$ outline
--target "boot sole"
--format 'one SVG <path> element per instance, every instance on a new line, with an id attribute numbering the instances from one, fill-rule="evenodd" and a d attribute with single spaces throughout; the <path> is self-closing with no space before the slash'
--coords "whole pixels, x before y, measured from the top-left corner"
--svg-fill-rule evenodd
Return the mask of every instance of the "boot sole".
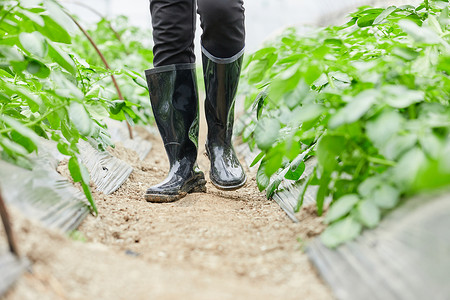
<path id="1" fill-rule="evenodd" d="M 177 195 L 154 194 L 145 194 L 145 201 L 153 203 L 167 203 L 174 202 L 184 197 L 188 194 L 193 193 L 206 193 L 206 181 L 203 174 L 197 178 L 194 178 L 190 184 L 189 181 L 183 189 L 186 191 L 180 191 Z"/>

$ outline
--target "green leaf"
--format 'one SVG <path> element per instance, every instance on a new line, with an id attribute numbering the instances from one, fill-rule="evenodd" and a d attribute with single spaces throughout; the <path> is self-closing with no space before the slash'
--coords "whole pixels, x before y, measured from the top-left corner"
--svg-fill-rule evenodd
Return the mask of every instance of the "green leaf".
<path id="1" fill-rule="evenodd" d="M 7 60 L 12 61 L 24 61 L 24 57 L 22 53 L 16 48 L 18 47 L 12 47 L 8 46 L 0 45 L 0 54 L 4 55 Z"/>
<path id="2" fill-rule="evenodd" d="M 20 14 L 24 15 L 25 17 L 29 19 L 33 22 L 40 26 L 44 26 L 44 21 L 42 17 L 38 14 L 30 11 L 29 10 L 21 9 L 20 12 Z"/>
<path id="3" fill-rule="evenodd" d="M 98 102 L 91 101 L 91 102 L 86 103 L 86 107 L 90 115 L 95 119 L 99 121 L 101 121 L 108 118 L 109 117 L 109 113 L 105 107 L 102 103 Z"/>
<path id="4" fill-rule="evenodd" d="M 349 124 L 361 119 L 372 106 L 376 102 L 379 95 L 379 91 L 375 90 L 366 90 L 353 97 L 345 107 L 339 110 L 336 114 L 332 116 L 328 123 L 331 128 L 335 128 L 344 124 Z"/>
<path id="5" fill-rule="evenodd" d="M 367 197 L 373 193 L 375 189 L 383 183 L 383 181 L 378 177 L 369 177 L 361 183 L 358 187 L 358 193 L 364 197 Z"/>
<path id="6" fill-rule="evenodd" d="M 366 132 L 367 136 L 377 148 L 382 149 L 385 147 L 392 137 L 394 137 L 400 130 L 403 124 L 404 120 L 398 112 L 390 110 L 385 110 L 382 114 L 371 120 L 367 122 L 366 128 Z"/>
<path id="7" fill-rule="evenodd" d="M 82 177 L 80 169 L 80 165 L 77 158 L 76 157 L 72 157 L 69 159 L 68 166 L 72 178 L 74 181 L 75 182 L 80 182 L 82 181 Z"/>
<path id="8" fill-rule="evenodd" d="M 27 62 L 28 60 L 27 70 L 29 73 L 37 77 L 42 78 L 47 78 L 50 74 L 50 70 L 46 65 L 39 61 L 33 59 L 29 59 L 28 57 Z"/>
<path id="9" fill-rule="evenodd" d="M 91 208 L 94 213 L 94 215 L 98 215 L 98 211 L 94 200 L 92 194 L 91 190 L 89 185 L 83 182 L 82 181 L 82 186 L 84 193 L 86 196 L 91 206 Z"/>
<path id="10" fill-rule="evenodd" d="M 364 27 L 371 26 L 374 22 L 378 15 L 379 14 L 368 14 L 363 16 L 359 18 L 358 17 L 357 23 L 358 27 L 362 28 Z"/>
<path id="11" fill-rule="evenodd" d="M 254 166 L 264 157 L 265 153 L 264 151 L 261 151 L 255 158 L 250 165 L 250 168 Z"/>
<path id="12" fill-rule="evenodd" d="M 76 67 L 74 62 L 72 58 L 56 44 L 50 42 L 48 43 L 49 47 L 49 56 L 57 63 L 63 68 L 65 69 L 73 75 L 75 75 L 76 71 Z"/>
<path id="13" fill-rule="evenodd" d="M 271 149 L 265 157 L 262 163 L 265 165 L 265 169 L 266 175 L 271 176 L 277 171 L 280 169 L 283 157 L 283 153 L 280 148 L 279 146 L 276 147 Z"/>
<path id="14" fill-rule="evenodd" d="M 73 21 L 65 12 L 64 8 L 55 1 L 44 1 L 43 3 L 49 15 L 62 27 L 64 27 L 65 30 L 69 32 L 76 30 L 76 26 Z"/>
<path id="15" fill-rule="evenodd" d="M 325 200 L 325 198 L 329 193 L 329 184 L 331 179 L 330 175 L 326 172 L 324 172 L 321 176 L 321 177 L 319 181 L 319 188 L 316 197 L 316 201 L 317 213 L 320 217 L 321 216 L 323 212 L 323 208 Z"/>
<path id="16" fill-rule="evenodd" d="M 422 150 L 416 147 L 414 147 L 402 156 L 397 164 L 392 171 L 392 175 L 396 182 L 399 187 L 404 191 L 408 191 L 413 183 L 414 183 L 419 172 L 426 162 L 426 157 Z"/>
<path id="17" fill-rule="evenodd" d="M 361 222 L 363 224 L 369 228 L 373 228 L 378 225 L 379 222 L 381 217 L 380 211 L 379 209 L 372 201 L 368 200 L 363 200 L 365 201 L 360 202 L 357 208 L 357 212 L 358 218 Z"/>
<path id="18" fill-rule="evenodd" d="M 384 96 L 383 98 L 386 103 L 395 108 L 405 108 L 415 103 L 419 102 L 424 101 L 425 93 L 422 91 L 415 90 L 411 90 L 401 85 L 385 85 L 382 89 Z"/>
<path id="19" fill-rule="evenodd" d="M 81 134 L 85 136 L 89 136 L 93 131 L 94 129 L 93 122 L 83 105 L 80 103 L 74 101 L 70 103 L 69 110 L 69 116 L 71 121 L 75 126 L 80 133 Z"/>
<path id="20" fill-rule="evenodd" d="M 412 133 L 408 133 L 403 135 L 397 134 L 390 138 L 384 147 L 380 149 L 381 154 L 383 154 L 386 158 L 391 160 L 398 159 L 401 155 L 415 146 L 417 142 L 417 135 Z"/>
<path id="21" fill-rule="evenodd" d="M 29 153 L 28 152 L 23 145 L 13 142 L 7 138 L 2 138 L 2 136 L 0 136 L 0 146 L 5 150 L 15 154 L 16 155 L 20 155 L 25 156 Z"/>
<path id="22" fill-rule="evenodd" d="M 337 158 L 342 152 L 346 147 L 346 140 L 343 136 L 328 135 L 324 135 L 319 141 L 317 147 L 317 156 L 319 165 L 325 170 L 332 170 L 337 163 Z"/>
<path id="23" fill-rule="evenodd" d="M 313 84 L 316 79 L 318 79 L 322 72 L 321 68 L 317 65 L 309 65 L 304 75 L 305 82 L 309 85 Z"/>
<path id="24" fill-rule="evenodd" d="M 30 139 L 26 137 L 15 131 L 12 131 L 10 135 L 12 140 L 18 144 L 22 145 L 29 153 L 34 152 L 32 151 L 37 150 L 37 145 Z"/>
<path id="25" fill-rule="evenodd" d="M 301 163 L 297 166 L 295 168 L 292 166 L 290 167 L 288 171 L 285 175 L 284 177 L 289 180 L 295 180 L 295 181 L 299 180 L 302 175 L 303 175 L 305 168 L 306 167 L 304 162 L 302 160 Z"/>
<path id="26" fill-rule="evenodd" d="M 439 138 L 434 134 L 430 132 L 426 134 L 424 134 L 419 136 L 419 141 L 422 148 L 426 154 L 430 157 L 434 159 L 438 159 L 438 158 L 443 151 L 444 153 L 442 140 Z"/>
<path id="27" fill-rule="evenodd" d="M 98 212 L 90 189 L 89 182 L 89 174 L 85 166 L 79 162 L 77 158 L 73 156 L 69 159 L 68 167 L 71 175 L 74 182 L 81 182 L 82 187 L 85 194 L 90 204 L 92 209 L 96 215 Z"/>
<path id="28" fill-rule="evenodd" d="M 347 218 L 332 224 L 325 229 L 321 236 L 321 240 L 327 247 L 334 248 L 341 244 L 345 242 L 353 239 L 358 236 L 362 229 L 362 225 L 358 222 L 352 217 L 347 217 Z"/>
<path id="29" fill-rule="evenodd" d="M 265 169 L 266 175 L 271 176 L 277 171 L 280 169 L 283 157 L 283 152 L 279 151 L 279 149 L 274 149 L 274 148 L 270 150 L 276 150 L 274 151 L 270 151 L 270 153 L 265 157 L 263 161 L 265 165 Z"/>
<path id="30" fill-rule="evenodd" d="M 395 6 L 391 6 L 386 9 L 380 14 L 377 16 L 373 22 L 373 25 L 375 25 L 379 24 L 385 20 L 389 15 L 397 9 Z"/>
<path id="31" fill-rule="evenodd" d="M 23 49 L 32 54 L 42 58 L 46 56 L 48 51 L 48 46 L 45 39 L 42 35 L 42 34 L 36 31 L 31 33 L 24 32 L 20 33 L 19 38 L 21 44 L 23 48 Z"/>
<path id="32" fill-rule="evenodd" d="M 90 175 L 88 170 L 84 164 L 79 164 L 80 173 L 82 182 L 88 185 L 89 185 L 90 177 Z"/>
<path id="33" fill-rule="evenodd" d="M 421 191 L 427 191 L 434 190 L 447 187 L 450 185 L 450 158 L 447 150 L 447 154 L 444 154 L 434 161 L 434 159 L 429 162 L 421 168 L 417 175 L 413 184 L 412 189 L 415 193 Z"/>
<path id="34" fill-rule="evenodd" d="M 273 182 L 268 185 L 266 192 L 266 198 L 269 199 L 273 196 L 275 192 L 278 188 L 281 183 L 282 180 L 280 178 L 276 178 Z"/>
<path id="35" fill-rule="evenodd" d="M 43 3 L 49 16 L 51 17 L 53 21 L 59 25 L 65 32 L 74 32 L 77 28 L 75 24 L 71 18 L 66 14 L 64 9 L 57 3 L 54 1 L 44 1 Z"/>
<path id="36" fill-rule="evenodd" d="M 30 92 L 30 90 L 25 87 L 20 86 L 16 85 L 5 84 L 3 87 L 11 93 L 16 94 L 24 100 L 26 101 L 32 112 L 36 112 L 43 107 L 43 104 L 41 99 L 35 95 Z"/>
<path id="37" fill-rule="evenodd" d="M 256 178 L 257 184 L 259 191 L 263 191 L 268 186 L 270 182 L 270 178 L 266 175 L 265 171 L 265 167 L 264 164 L 261 164 L 257 172 Z"/>
<path id="38" fill-rule="evenodd" d="M 60 140 L 57 145 L 57 148 L 60 153 L 64 155 L 72 155 L 71 150 L 70 152 L 68 144 L 64 142 L 61 140 Z"/>
<path id="39" fill-rule="evenodd" d="M 372 194 L 371 198 L 376 205 L 381 208 L 388 209 L 392 208 L 396 206 L 399 200 L 399 196 L 400 194 L 398 190 L 392 186 L 388 185 L 385 184 L 374 190 L 373 194 Z"/>
<path id="40" fill-rule="evenodd" d="M 354 194 L 348 194 L 334 201 L 327 213 L 325 218 L 325 222 L 330 223 L 335 221 L 348 214 L 360 199 L 359 199 L 358 195 Z"/>
<path id="41" fill-rule="evenodd" d="M 449 8 L 447 5 L 442 11 L 440 15 L 439 16 L 439 23 L 444 27 L 450 25 L 450 19 Z"/>
<path id="42" fill-rule="evenodd" d="M 428 27 L 436 33 L 436 34 L 440 36 L 444 34 L 444 33 L 442 30 L 441 26 L 435 16 L 430 14 L 428 17 L 427 22 Z"/>
<path id="43" fill-rule="evenodd" d="M 69 44 L 72 42 L 71 36 L 69 34 L 64 28 L 63 26 L 56 22 L 53 16 L 49 16 L 43 15 L 44 23 L 45 21 L 45 26 L 41 28 L 40 27 L 40 32 L 44 35 L 51 40 L 55 42 Z M 70 24 L 74 22 L 70 20 Z M 45 1 L 48 2 L 53 2 L 51 1 Z"/>
<path id="44" fill-rule="evenodd" d="M 257 145 L 261 150 L 266 150 L 272 147 L 278 137 L 279 132 L 281 127 L 279 122 L 277 119 L 265 118 L 258 122 L 254 133 L 254 137 Z"/>
<path id="45" fill-rule="evenodd" d="M 84 100 L 84 95 L 82 91 L 72 82 L 67 78 L 66 78 L 64 74 L 59 72 L 53 71 L 51 74 L 51 78 L 53 81 L 55 85 L 55 91 L 60 97 L 65 98 L 74 98 L 80 100 Z"/>
<path id="46" fill-rule="evenodd" d="M 410 36 L 417 42 L 421 43 L 430 44 L 436 44 L 440 43 L 441 40 L 437 34 L 433 31 L 428 28 L 419 26 L 415 23 L 413 21 L 405 20 L 400 20 L 398 23 L 401 28 Z"/>
<path id="47" fill-rule="evenodd" d="M 397 56 L 403 58 L 404 60 L 411 61 L 415 59 L 419 56 L 419 53 L 412 49 L 410 48 L 397 46 L 392 49 L 392 53 Z"/>
<path id="48" fill-rule="evenodd" d="M 28 138 L 29 139 L 35 144 L 39 143 L 39 138 L 36 133 L 32 130 L 26 127 L 21 123 L 14 119 L 6 115 L 2 115 L 2 119 L 9 127 L 13 129 L 19 133 L 23 136 Z"/>
<path id="49" fill-rule="evenodd" d="M 302 106 L 298 106 L 293 112 L 293 116 L 292 121 L 298 122 L 299 123 L 303 123 L 308 122 L 314 120 L 320 116 L 324 111 L 324 110 L 323 106 L 316 104 L 309 104 Z"/>

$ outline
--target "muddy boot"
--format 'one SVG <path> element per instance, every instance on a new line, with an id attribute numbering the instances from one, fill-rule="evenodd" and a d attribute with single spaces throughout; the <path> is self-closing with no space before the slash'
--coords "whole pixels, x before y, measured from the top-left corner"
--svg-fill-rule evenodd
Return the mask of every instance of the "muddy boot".
<path id="1" fill-rule="evenodd" d="M 196 163 L 197 155 L 199 123 L 198 96 L 195 68 L 195 64 L 178 64 L 158 67 L 146 71 L 146 75 L 154 117 L 163 141 L 169 159 L 170 169 L 168 176 L 160 183 L 146 190 L 145 199 L 150 202 L 170 202 L 175 201 L 193 192 L 206 192 L 206 183 L 204 175 L 198 168 Z"/>
<path id="2" fill-rule="evenodd" d="M 211 181 L 217 188 L 225 190 L 233 190 L 242 187 L 246 181 L 246 175 L 237 157 L 232 144 L 232 138 L 234 119 L 234 110 L 235 100 L 242 63 L 242 56 L 232 62 L 224 64 L 216 63 L 203 54 L 203 66 L 206 94 L 205 107 L 205 111 L 208 128 L 206 147 L 207 154 L 210 160 L 210 177 Z"/>

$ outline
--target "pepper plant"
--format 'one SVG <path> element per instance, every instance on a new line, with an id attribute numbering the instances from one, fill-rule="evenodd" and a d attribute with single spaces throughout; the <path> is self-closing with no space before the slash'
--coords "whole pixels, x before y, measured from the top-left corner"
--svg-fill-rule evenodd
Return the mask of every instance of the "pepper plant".
<path id="1" fill-rule="evenodd" d="M 267 191 L 267 197 L 271 197 L 283 180 L 304 181 L 304 189 L 313 185 L 319 186 L 316 198 L 318 215 L 322 214 L 326 198 L 332 201 L 325 219 L 329 225 L 322 236 L 323 242 L 331 248 L 356 237 L 362 229 L 375 227 L 385 213 L 400 204 L 402 198 L 426 190 L 450 185 L 450 22 L 448 1 L 426 1 L 417 7 L 409 6 L 381 8 L 362 7 L 350 15 L 350 21 L 344 25 L 311 30 L 307 34 L 298 35 L 295 29 L 288 29 L 279 37 L 247 58 L 244 71 L 242 89 L 246 95 L 246 105 L 256 112 L 242 132 L 242 139 L 252 147 L 262 150 L 252 164 L 260 163 L 257 175 L 258 189 Z M 304 161 L 314 156 L 318 159 L 312 176 L 307 179 L 301 177 L 305 168 Z M 300 196 L 298 210 L 303 202 L 304 190 Z"/>
<path id="2" fill-rule="evenodd" d="M 2 159 L 30 168 L 31 164 L 27 157 L 29 153 L 38 150 L 39 137 L 56 141 L 59 152 L 70 157 L 69 162 L 69 169 L 74 182 L 80 182 L 93 211 L 97 212 L 89 186 L 89 173 L 78 157 L 79 152 L 77 144 L 80 139 L 89 139 L 97 144 L 100 150 L 113 145 L 104 122 L 107 117 L 121 120 L 138 121 L 142 118 L 131 108 L 140 106 L 132 101 L 132 95 L 128 99 L 119 99 L 117 94 L 108 86 L 111 73 L 132 79 L 131 84 L 143 90 L 142 78 L 132 70 L 123 69 L 115 71 L 110 71 L 93 59 L 90 64 L 84 56 L 87 51 L 80 51 L 79 46 L 82 34 L 75 35 L 77 43 L 73 43 L 76 27 L 71 17 L 57 2 L 50 0 L 5 0 L 0 2 L 0 154 Z M 91 49 L 90 45 L 82 46 Z"/>

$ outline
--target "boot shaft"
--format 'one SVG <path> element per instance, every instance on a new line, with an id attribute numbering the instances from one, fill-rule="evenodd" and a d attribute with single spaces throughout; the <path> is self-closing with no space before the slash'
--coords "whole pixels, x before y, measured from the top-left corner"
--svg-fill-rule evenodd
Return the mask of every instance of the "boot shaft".
<path id="1" fill-rule="evenodd" d="M 237 91 L 243 56 L 230 63 L 224 64 L 215 63 L 204 54 L 202 56 L 203 64 L 204 78 L 206 94 L 205 107 L 205 111 L 208 128 L 208 141 L 214 141 L 231 145 L 231 141 L 234 121 L 234 116 L 235 98 Z"/>
<path id="2" fill-rule="evenodd" d="M 197 155 L 199 123 L 198 93 L 196 77 L 195 64 L 178 64 L 159 67 L 145 71 L 149 91 L 151 104 L 155 120 L 163 141 L 169 160 L 171 168 L 178 160 L 187 159 L 195 163 Z"/>

